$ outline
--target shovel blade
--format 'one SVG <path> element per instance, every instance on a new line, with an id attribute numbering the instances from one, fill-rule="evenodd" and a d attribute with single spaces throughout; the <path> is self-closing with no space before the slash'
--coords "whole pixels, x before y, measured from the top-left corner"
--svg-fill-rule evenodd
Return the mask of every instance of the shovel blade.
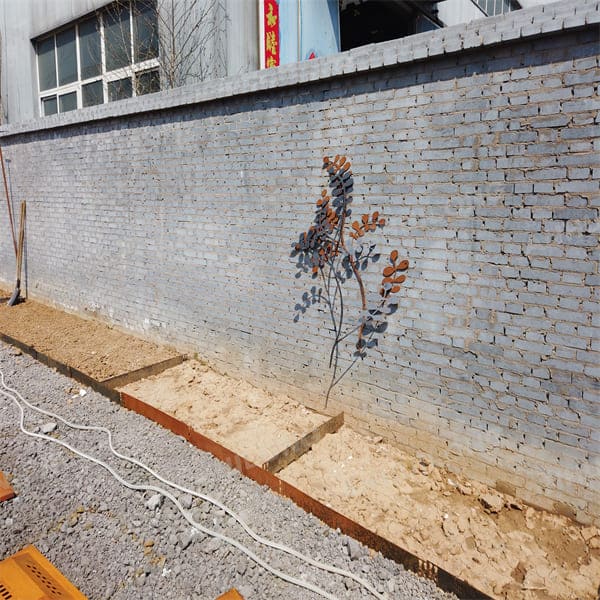
<path id="1" fill-rule="evenodd" d="M 16 287 L 7 303 L 8 306 L 12 306 L 18 303 L 19 302 L 20 294 L 20 287 Z"/>

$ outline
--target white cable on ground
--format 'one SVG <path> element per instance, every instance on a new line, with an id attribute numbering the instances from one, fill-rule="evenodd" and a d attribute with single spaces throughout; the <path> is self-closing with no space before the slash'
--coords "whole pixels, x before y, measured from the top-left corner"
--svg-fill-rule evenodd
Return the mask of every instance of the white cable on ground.
<path id="1" fill-rule="evenodd" d="M 68 444 L 50 436 L 34 433 L 24 428 L 24 411 L 18 399 L 31 409 L 61 422 L 71 428 L 86 431 L 99 431 L 107 434 L 110 451 L 117 457 L 141 468 L 161 482 L 182 492 L 206 501 L 218 507 L 229 515 L 257 542 L 295 557 L 312 566 L 328 572 L 352 579 L 371 593 L 379 600 L 385 600 L 385 595 L 380 594 L 368 581 L 348 571 L 318 561 L 286 546 L 259 536 L 244 522 L 242 518 L 222 503 L 213 498 L 181 486 L 162 477 L 145 464 L 133 458 L 119 453 L 112 444 L 112 434 L 109 429 L 99 426 L 89 426 L 73 423 L 50 411 L 38 407 L 30 403 L 16 390 L 7 386 L 4 380 L 4 374 L 0 370 L 0 381 L 6 392 L 0 389 L 0 394 L 15 401 L 20 413 L 20 430 L 29 436 L 53 442 L 65 447 L 79 456 L 87 459 L 105 468 L 124 486 L 136 491 L 154 491 L 171 500 L 185 518 L 192 526 L 206 534 L 221 540 L 237 548 L 262 567 L 283 580 L 314 592 L 323 597 L 335 600 L 334 596 L 312 584 L 286 574 L 274 568 L 236 540 L 206 528 L 195 521 L 172 494 L 161 488 L 150 485 L 138 485 L 128 482 L 119 476 L 108 464 L 75 449 Z"/>

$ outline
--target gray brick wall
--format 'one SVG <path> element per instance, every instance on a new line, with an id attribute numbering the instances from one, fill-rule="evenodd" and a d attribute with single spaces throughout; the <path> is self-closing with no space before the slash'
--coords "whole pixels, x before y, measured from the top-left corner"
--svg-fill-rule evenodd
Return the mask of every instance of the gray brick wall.
<path id="1" fill-rule="evenodd" d="M 320 156 L 340 152 L 352 158 L 357 211 L 381 210 L 390 222 L 376 241 L 384 248 L 396 248 L 412 262 L 399 307 L 377 352 L 358 365 L 335 391 L 331 411 L 343 408 L 355 421 L 455 470 L 515 493 L 535 505 L 568 513 L 584 522 L 600 522 L 600 446 L 598 260 L 600 190 L 598 148 L 598 1 L 564 2 L 361 49 L 329 58 L 9 127 L 1 134 L 14 198 L 28 200 L 27 270 L 30 293 L 80 313 L 93 314 L 147 336 L 177 343 L 196 352 L 226 372 L 290 393 L 308 405 L 321 406 L 329 377 L 326 367 L 331 337 L 325 306 L 313 306 L 295 323 L 295 305 L 314 282 L 295 278 L 295 263 L 288 255 L 296 235 L 308 226 L 322 183 Z M 14 266 L 8 236 L 0 236 L 0 278 L 11 285 Z M 379 275 L 373 270 L 366 275 L 367 284 L 375 288 Z M 0 231 L 7 231 L 5 212 L 0 210 Z M 349 311 L 359 300 L 349 296 Z"/>

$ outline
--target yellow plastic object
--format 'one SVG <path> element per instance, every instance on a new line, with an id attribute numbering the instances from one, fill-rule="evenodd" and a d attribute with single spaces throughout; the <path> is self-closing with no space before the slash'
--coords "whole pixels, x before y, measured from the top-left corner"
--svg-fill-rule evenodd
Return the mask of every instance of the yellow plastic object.
<path id="1" fill-rule="evenodd" d="M 244 598 L 239 593 L 236 589 L 232 589 L 230 590 L 224 594 L 218 597 L 217 600 L 244 600 Z"/>
<path id="2" fill-rule="evenodd" d="M 28 546 L 14 555 L 0 562 L 0 600 L 87 600 L 85 596 L 71 583 L 33 546 Z"/>

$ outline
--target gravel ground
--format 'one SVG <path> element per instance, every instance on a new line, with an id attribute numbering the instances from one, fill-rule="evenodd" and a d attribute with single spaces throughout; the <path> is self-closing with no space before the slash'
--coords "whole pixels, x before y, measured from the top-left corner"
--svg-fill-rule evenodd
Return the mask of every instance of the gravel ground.
<path id="1" fill-rule="evenodd" d="M 320 596 L 270 575 L 235 548 L 192 529 L 168 500 L 150 509 L 152 493 L 129 490 L 118 483 L 107 471 L 55 444 L 25 436 L 18 428 L 18 412 L 13 402 L 0 395 L 0 469 L 10 476 L 18 498 L 0 504 L 0 560 L 33 543 L 90 599 L 213 599 L 234 586 L 247 600 L 312 599 Z M 75 382 L 0 343 L 0 368 L 8 385 L 18 390 L 28 401 L 78 423 L 102 425 L 112 430 L 115 448 L 142 461 L 172 481 L 215 497 L 240 514 L 257 533 L 364 577 L 389 598 L 413 600 L 454 598 L 379 555 L 371 556 L 365 549 L 301 510 L 291 502 L 258 485 L 164 429 L 88 390 L 87 395 L 74 397 Z M 207 503 L 176 493 L 200 523 L 239 540 L 286 573 L 311 581 L 338 598 L 374 598 L 353 581 L 312 568 L 290 556 L 256 544 L 230 517 Z M 96 432 L 78 432 L 60 424 L 49 434 L 111 464 L 125 478 L 133 482 L 162 485 L 139 468 L 119 460 L 108 451 L 106 435 Z M 53 429 L 49 418 L 26 409 L 26 429 Z"/>

